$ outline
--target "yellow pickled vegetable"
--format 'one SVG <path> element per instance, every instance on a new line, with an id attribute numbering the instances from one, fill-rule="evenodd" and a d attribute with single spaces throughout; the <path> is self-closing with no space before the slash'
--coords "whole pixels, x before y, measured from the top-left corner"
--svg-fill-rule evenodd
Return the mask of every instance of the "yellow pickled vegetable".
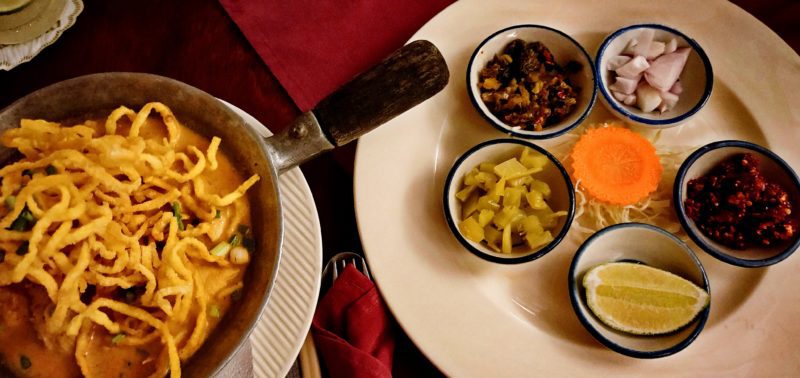
<path id="1" fill-rule="evenodd" d="M 478 168 L 474 168 L 471 170 L 465 175 L 464 180 L 464 185 L 469 186 L 477 185 L 478 183 L 477 179 L 476 177 L 479 172 Z"/>
<path id="2" fill-rule="evenodd" d="M 479 205 L 478 192 L 474 190 L 471 194 L 462 205 L 462 210 L 461 219 L 465 219 L 472 215 L 476 211 L 479 209 Z"/>
<path id="3" fill-rule="evenodd" d="M 495 168 L 497 164 L 488 162 L 484 162 L 479 164 L 479 169 L 481 172 L 492 173 L 494 172 L 494 168 Z"/>
<path id="4" fill-rule="evenodd" d="M 514 176 L 520 174 L 524 174 L 528 169 L 515 158 L 513 158 L 499 164 L 494 167 L 494 173 L 502 178 L 506 178 Z"/>
<path id="5" fill-rule="evenodd" d="M 498 247 L 501 241 L 502 236 L 502 232 L 497 229 L 493 225 L 489 224 L 484 227 L 484 238 L 487 244 L 495 250 L 499 251 Z"/>
<path id="6" fill-rule="evenodd" d="M 531 179 L 530 186 L 531 190 L 535 190 L 541 193 L 544 199 L 549 199 L 551 195 L 551 189 L 548 184 L 542 181 L 535 179 Z"/>
<path id="7" fill-rule="evenodd" d="M 495 216 L 495 212 L 490 210 L 481 210 L 478 217 L 478 223 L 479 223 L 481 227 L 483 227 L 490 223 L 494 217 Z"/>
<path id="8" fill-rule="evenodd" d="M 500 197 L 491 194 L 487 194 L 478 198 L 477 203 L 477 210 L 490 210 L 495 211 L 500 210 L 501 206 L 500 205 Z"/>
<path id="9" fill-rule="evenodd" d="M 489 161 L 481 163 L 471 169 L 465 176 L 456 197 L 462 204 L 462 220 L 458 226 L 462 234 L 469 240 L 483 243 L 493 250 L 500 253 L 512 253 L 515 247 L 522 246 L 535 250 L 549 243 L 553 238 L 551 231 L 558 225 L 558 220 L 567 215 L 567 211 L 553 211 L 548 202 L 552 194 L 551 186 L 536 174 L 546 168 L 549 163 L 547 156 L 525 146 L 519 155 L 498 163 Z"/>
<path id="10" fill-rule="evenodd" d="M 526 234 L 538 234 L 544 232 L 544 229 L 541 221 L 538 217 L 534 215 L 530 215 L 525 218 L 522 223 L 523 232 Z"/>
<path id="11" fill-rule="evenodd" d="M 537 210 L 540 209 L 544 209 L 547 205 L 541 192 L 534 190 L 532 190 L 527 193 L 526 197 L 528 205 L 533 209 Z"/>
<path id="12" fill-rule="evenodd" d="M 469 197 L 472 192 L 476 189 L 477 185 L 470 185 L 456 193 L 456 198 L 463 202 Z"/>
<path id="13" fill-rule="evenodd" d="M 512 247 L 511 235 L 511 231 L 512 231 L 510 227 L 503 229 L 502 238 L 502 244 L 501 249 L 503 253 L 511 253 L 513 246 Z"/>
<path id="14" fill-rule="evenodd" d="M 503 205 L 505 207 L 512 207 L 521 208 L 521 199 L 524 193 L 525 193 L 525 189 L 520 187 L 507 187 L 504 192 Z"/>
<path id="15" fill-rule="evenodd" d="M 498 177 L 492 173 L 488 172 L 480 172 L 475 175 L 475 179 L 479 187 L 487 191 L 493 189 L 498 181 Z"/>
<path id="16" fill-rule="evenodd" d="M 549 230 L 538 234 L 526 234 L 525 238 L 528 245 L 531 249 L 535 249 L 542 246 L 547 244 L 553 240 L 553 237 Z"/>
<path id="17" fill-rule="evenodd" d="M 468 239 L 480 243 L 484 238 L 484 229 L 480 225 L 472 216 L 463 220 L 459 225 L 459 229 L 464 236 Z"/>
<path id="18" fill-rule="evenodd" d="M 500 211 L 496 213 L 492 221 L 498 229 L 503 229 L 507 226 L 513 223 L 518 222 L 525 216 L 524 213 L 517 208 L 508 206 L 509 207 L 503 207 Z"/>
<path id="19" fill-rule="evenodd" d="M 520 163 L 524 166 L 529 169 L 543 169 L 549 162 L 548 158 L 544 155 L 530 148 L 524 147 L 522 152 L 520 156 Z"/>

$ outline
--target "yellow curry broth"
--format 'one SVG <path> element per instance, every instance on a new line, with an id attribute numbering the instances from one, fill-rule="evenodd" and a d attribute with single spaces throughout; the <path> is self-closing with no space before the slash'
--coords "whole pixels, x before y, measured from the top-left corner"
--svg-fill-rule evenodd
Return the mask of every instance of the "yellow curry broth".
<path id="1" fill-rule="evenodd" d="M 28 377 L 45 376 L 52 378 L 80 376 L 80 370 L 76 359 L 81 362 L 84 373 L 90 376 L 136 377 L 148 376 L 159 370 L 166 375 L 169 365 L 162 362 L 159 366 L 158 359 L 166 355 L 166 348 L 159 338 L 148 344 L 135 346 L 127 345 L 123 342 L 112 343 L 114 336 L 103 327 L 85 322 L 78 339 L 84 338 L 85 343 L 78 342 L 79 346 L 74 352 L 48 349 L 36 329 L 35 318 L 31 316 L 30 293 L 17 287 L 0 287 L 0 339 L 16 341 L 12 343 L 0 342 L 0 360 L 15 374 Z M 208 310 L 205 316 L 206 331 L 204 337 L 210 334 L 219 323 L 232 302 L 230 288 L 241 284 L 247 264 L 222 266 L 202 261 L 193 261 L 198 275 L 206 293 Z M 206 184 L 205 192 L 222 196 L 235 190 L 244 179 L 227 156 L 220 152 L 217 156 L 218 166 L 216 170 L 205 170 L 201 176 Z M 250 203 L 245 195 L 232 206 L 224 207 L 221 219 L 229 221 L 220 240 L 228 240 L 236 231 L 239 224 L 250 226 Z M 176 151 L 183 151 L 189 146 L 194 146 L 202 151 L 208 150 L 211 141 L 182 125 Z M 141 129 L 140 135 L 146 138 L 166 138 L 167 134 L 163 123 L 159 117 L 150 116 Z M 175 334 L 191 334 L 195 327 L 194 320 L 172 327 L 171 332 Z M 84 123 L 96 129 L 95 135 L 104 135 L 105 118 Z M 131 124 L 127 120 L 119 120 L 117 134 L 126 135 Z M 208 236 L 203 235 L 199 239 L 211 249 L 214 244 Z M 30 360 L 30 366 L 24 369 L 20 365 L 20 359 L 23 355 Z M 98 290 L 95 298 L 102 296 L 113 296 L 107 291 Z M 190 319 L 195 319 L 199 308 L 193 307 Z"/>

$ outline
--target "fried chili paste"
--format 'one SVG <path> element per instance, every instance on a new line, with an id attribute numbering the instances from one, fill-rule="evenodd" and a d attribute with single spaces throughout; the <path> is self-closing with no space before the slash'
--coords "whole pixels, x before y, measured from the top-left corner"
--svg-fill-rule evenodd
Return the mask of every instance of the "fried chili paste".
<path id="1" fill-rule="evenodd" d="M 796 234 L 798 225 L 796 220 L 791 217 L 793 207 L 788 194 L 780 185 L 767 181 L 758 168 L 759 159 L 751 154 L 746 153 L 733 156 L 712 169 L 710 174 L 689 181 L 685 206 L 686 212 L 703 234 L 720 243 L 736 249 L 744 249 L 751 246 L 767 246 L 790 239 Z"/>
<path id="2" fill-rule="evenodd" d="M 581 70 L 581 64 L 571 60 L 565 67 L 559 66 L 550 50 L 541 42 L 528 42 L 518 39 L 511 42 L 479 72 L 479 87 L 482 100 L 493 114 L 508 125 L 526 130 L 540 131 L 545 128 L 559 122 L 570 114 L 575 107 L 580 89 L 572 84 L 567 75 Z"/>

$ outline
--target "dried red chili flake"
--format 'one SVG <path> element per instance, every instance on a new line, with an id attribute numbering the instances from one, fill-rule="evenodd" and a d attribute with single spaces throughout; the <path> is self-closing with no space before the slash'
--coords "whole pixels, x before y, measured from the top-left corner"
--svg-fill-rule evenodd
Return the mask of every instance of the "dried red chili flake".
<path id="1" fill-rule="evenodd" d="M 767 181 L 758 169 L 759 159 L 753 154 L 746 153 L 733 156 L 712 169 L 709 174 L 689 181 L 687 191 L 687 198 L 684 203 L 687 215 L 692 219 L 703 234 L 724 245 L 738 249 L 744 249 L 751 246 L 768 246 L 778 242 L 789 240 L 797 233 L 798 225 L 796 220 L 791 217 L 793 207 L 788 194 L 780 185 Z"/>

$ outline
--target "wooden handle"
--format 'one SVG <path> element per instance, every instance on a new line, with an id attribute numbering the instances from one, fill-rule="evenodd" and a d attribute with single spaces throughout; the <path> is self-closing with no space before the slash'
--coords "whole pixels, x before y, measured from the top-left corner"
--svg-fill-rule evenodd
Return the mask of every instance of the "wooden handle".
<path id="1" fill-rule="evenodd" d="M 443 57 L 433 44 L 424 40 L 417 40 L 399 49 L 376 66 L 359 75 L 322 100 L 313 111 L 321 127 L 334 145 L 341 146 L 350 142 L 436 94 L 446 86 L 449 78 L 449 71 Z"/>

